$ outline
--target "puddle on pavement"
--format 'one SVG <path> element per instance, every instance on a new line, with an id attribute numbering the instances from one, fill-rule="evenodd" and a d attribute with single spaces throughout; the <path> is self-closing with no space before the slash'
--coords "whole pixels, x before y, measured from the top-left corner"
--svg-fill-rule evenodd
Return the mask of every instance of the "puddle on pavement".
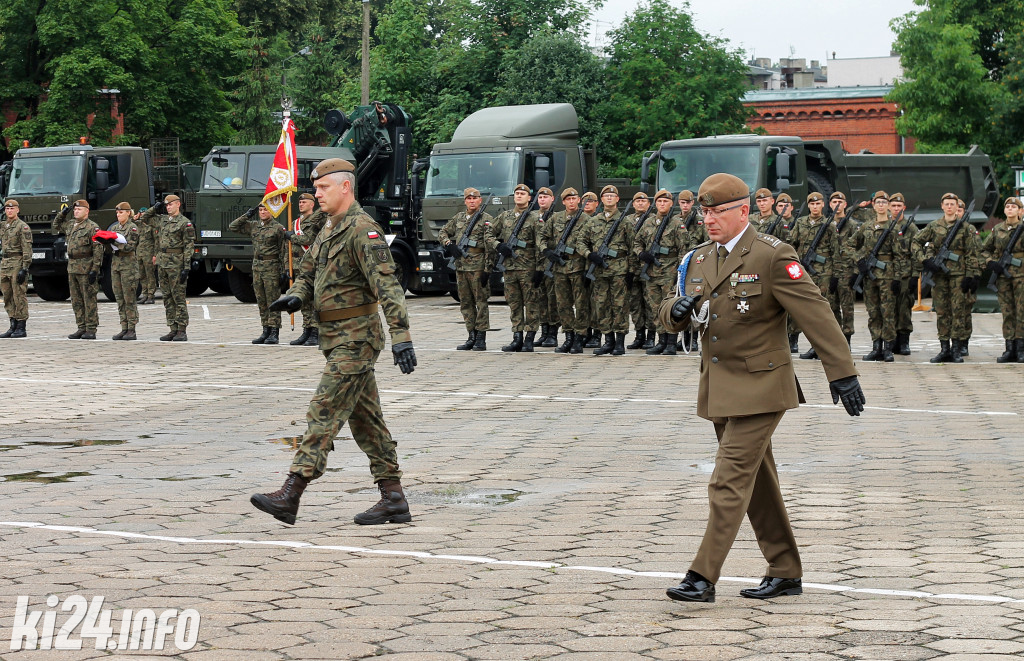
<path id="1" fill-rule="evenodd" d="M 72 478 L 92 475 L 92 473 L 86 472 L 72 472 L 61 474 L 46 473 L 39 471 L 25 472 L 27 473 L 11 474 L 2 476 L 3 480 L 8 481 L 13 481 L 30 482 L 46 484 L 69 482 Z"/>
<path id="2" fill-rule="evenodd" d="M 155 478 L 160 481 L 171 481 L 169 482 L 186 481 L 216 478 L 225 478 L 230 477 L 230 474 L 221 474 L 217 475 L 193 476 L 178 476 Z"/>
<path id="3" fill-rule="evenodd" d="M 512 489 L 495 489 L 467 490 L 454 486 L 445 487 L 421 488 L 406 489 L 406 493 L 417 502 L 436 505 L 449 504 L 457 504 L 475 506 L 493 507 L 513 503 L 525 493 Z M 379 493 L 373 489 L 358 488 L 347 491 L 347 493 L 373 495 Z"/>

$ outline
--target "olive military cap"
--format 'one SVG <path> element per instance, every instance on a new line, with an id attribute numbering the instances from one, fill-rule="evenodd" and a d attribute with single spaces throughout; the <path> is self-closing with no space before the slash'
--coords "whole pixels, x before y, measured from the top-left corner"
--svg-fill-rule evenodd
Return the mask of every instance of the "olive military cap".
<path id="1" fill-rule="evenodd" d="M 464 189 L 464 198 L 477 198 L 481 197 L 480 191 L 477 189 L 472 187 L 468 187 Z"/>
<path id="2" fill-rule="evenodd" d="M 546 195 L 554 197 L 554 193 L 550 188 L 546 187 L 540 187 L 537 192 L 538 195 Z"/>
<path id="3" fill-rule="evenodd" d="M 792 200 L 791 196 L 787 193 L 781 193 L 776 199 L 777 203 L 783 202 L 787 203 L 792 204 Z"/>
<path id="4" fill-rule="evenodd" d="M 773 197 L 771 191 L 766 188 L 761 188 L 756 191 L 755 195 L 755 199 L 762 199 L 769 198 Z"/>
<path id="5" fill-rule="evenodd" d="M 845 194 L 840 191 L 835 191 L 830 195 L 829 200 L 838 199 L 845 201 L 847 200 Z"/>
<path id="6" fill-rule="evenodd" d="M 519 191 L 521 190 L 527 192 L 528 194 L 532 194 L 532 192 L 530 188 L 525 184 L 519 184 L 515 187 L 513 192 Z"/>
<path id="7" fill-rule="evenodd" d="M 10 198 L 5 201 L 5 207 L 16 208 L 21 208 L 19 203 L 16 199 Z"/>
<path id="8" fill-rule="evenodd" d="M 694 195 L 692 191 L 688 190 L 682 190 L 678 195 L 678 201 L 694 201 Z"/>
<path id="9" fill-rule="evenodd" d="M 588 191 L 582 195 L 581 199 L 584 201 L 598 201 L 598 195 L 591 191 Z"/>
<path id="10" fill-rule="evenodd" d="M 872 197 L 872 202 L 873 202 L 880 198 L 888 200 L 888 194 L 883 190 L 879 190 L 874 193 Z"/>
<path id="11" fill-rule="evenodd" d="M 673 195 L 666 189 L 661 189 L 655 194 L 654 199 L 656 201 L 662 198 L 666 198 L 672 201 Z"/>
<path id="12" fill-rule="evenodd" d="M 708 207 L 713 207 L 749 197 L 750 192 L 745 182 L 733 175 L 726 173 L 717 173 L 706 178 L 700 187 L 697 196 L 701 205 Z"/>
<path id="13" fill-rule="evenodd" d="M 888 197 L 890 202 L 899 202 L 906 203 L 904 196 L 900 193 L 895 193 Z"/>
<path id="14" fill-rule="evenodd" d="M 634 194 L 633 198 L 632 198 L 634 202 L 638 200 L 639 199 L 643 199 L 648 200 L 650 199 L 646 193 L 642 192 L 638 192 Z"/>
<path id="15" fill-rule="evenodd" d="M 1024 204 L 1023 206 L 1019 197 L 1010 197 L 1004 202 L 1004 206 L 1012 204 L 1022 208 L 1024 208 Z"/>
<path id="16" fill-rule="evenodd" d="M 617 187 L 611 184 L 604 186 L 601 190 L 600 195 L 602 196 L 606 193 L 610 192 L 618 195 L 619 193 Z"/>
<path id="17" fill-rule="evenodd" d="M 569 187 L 562 191 L 561 195 L 561 199 L 563 200 L 568 197 L 575 196 L 579 196 L 578 192 L 575 188 Z"/>
<path id="18" fill-rule="evenodd" d="M 320 162 L 310 173 L 310 179 L 314 182 L 325 175 L 340 172 L 355 172 L 355 166 L 347 160 L 336 158 L 331 158 Z"/>
<path id="19" fill-rule="evenodd" d="M 940 202 L 943 202 L 948 199 L 951 199 L 959 201 L 959 200 L 958 196 L 952 193 L 945 193 L 941 198 Z"/>
<path id="20" fill-rule="evenodd" d="M 75 201 L 72 206 L 79 207 L 83 207 L 87 209 L 89 208 L 89 205 L 87 201 L 83 199 L 78 199 L 80 200 Z"/>
<path id="21" fill-rule="evenodd" d="M 303 200 L 315 201 L 315 196 L 309 193 L 302 193 L 299 197 L 300 201 Z"/>
<path id="22" fill-rule="evenodd" d="M 806 201 L 809 203 L 817 201 L 824 201 L 824 198 L 822 194 L 818 192 L 811 192 L 807 197 Z"/>
<path id="23" fill-rule="evenodd" d="M 131 211 L 132 209 L 131 204 L 125 201 L 119 203 L 115 206 L 115 210 L 124 210 Z"/>
<path id="24" fill-rule="evenodd" d="M 164 204 L 176 201 L 180 202 L 180 197 L 174 194 L 171 194 L 166 196 L 163 200 Z"/>

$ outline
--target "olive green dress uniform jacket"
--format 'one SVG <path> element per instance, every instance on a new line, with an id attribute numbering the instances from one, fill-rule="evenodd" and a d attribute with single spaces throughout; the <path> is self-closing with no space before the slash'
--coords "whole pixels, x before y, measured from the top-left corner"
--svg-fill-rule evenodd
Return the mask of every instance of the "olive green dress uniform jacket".
<path id="1" fill-rule="evenodd" d="M 476 272 L 489 270 L 494 262 L 493 248 L 496 244 L 492 231 L 493 217 L 484 211 L 474 226 L 469 238 L 469 242 L 464 256 L 455 260 L 456 266 L 456 271 L 469 272 Z M 448 221 L 439 232 L 439 241 L 444 247 L 450 243 L 457 245 L 462 238 L 469 221 L 472 216 L 465 211 L 461 211 Z"/>
<path id="2" fill-rule="evenodd" d="M 848 346 L 827 302 L 801 265 L 792 247 L 776 238 L 760 234 L 749 225 L 719 271 L 717 264 L 717 245 L 711 242 L 696 248 L 689 265 L 684 291 L 696 301 L 694 311 L 699 311 L 705 302 L 709 303 L 707 327 L 703 331 L 697 415 L 706 419 L 753 415 L 795 408 L 804 401 L 792 364 L 787 333 L 787 313 L 802 328 L 819 356 L 829 382 L 857 374 Z M 660 312 L 670 332 L 679 332 L 690 324 L 689 318 L 676 323 L 669 316 L 672 299 L 667 299 Z M 733 286 L 733 273 L 738 275 Z"/>

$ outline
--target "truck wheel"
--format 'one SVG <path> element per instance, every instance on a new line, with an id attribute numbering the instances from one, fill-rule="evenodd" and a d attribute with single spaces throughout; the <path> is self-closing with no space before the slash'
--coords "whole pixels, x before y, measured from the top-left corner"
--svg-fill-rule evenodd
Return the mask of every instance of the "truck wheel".
<path id="1" fill-rule="evenodd" d="M 70 286 L 66 276 L 56 275 L 41 276 L 33 275 L 32 282 L 35 293 L 38 297 L 45 301 L 64 301 L 70 298 Z"/>
<path id="2" fill-rule="evenodd" d="M 461 299 L 460 299 L 457 288 L 456 288 L 449 290 L 448 293 L 451 297 L 451 298 L 457 302 L 460 302 Z"/>
<path id="3" fill-rule="evenodd" d="M 111 264 L 111 257 L 108 255 L 104 255 L 103 263 L 101 267 L 100 278 L 100 285 L 105 297 L 111 302 L 115 302 L 116 298 L 112 287 Z"/>
<path id="4" fill-rule="evenodd" d="M 237 267 L 228 272 L 228 279 L 231 291 L 236 299 L 244 303 L 256 303 L 256 297 L 253 286 L 251 274 L 240 271 Z"/>
<path id="5" fill-rule="evenodd" d="M 208 288 L 206 271 L 204 266 L 201 262 L 198 268 L 190 271 L 186 284 L 186 296 L 191 297 L 197 297 L 204 293 Z"/>
<path id="6" fill-rule="evenodd" d="M 825 176 L 817 172 L 807 171 L 807 177 L 809 192 L 818 192 L 826 199 L 826 205 L 830 195 L 834 192 L 834 188 Z"/>
<path id="7" fill-rule="evenodd" d="M 411 255 L 405 250 L 397 246 L 392 246 L 392 254 L 395 261 L 396 269 L 395 275 L 404 291 L 408 289 L 411 276 L 413 269 L 413 263 Z"/>
<path id="8" fill-rule="evenodd" d="M 207 273 L 206 276 L 208 287 L 218 294 L 225 295 L 232 293 L 227 270 L 223 269 L 219 272 Z"/>

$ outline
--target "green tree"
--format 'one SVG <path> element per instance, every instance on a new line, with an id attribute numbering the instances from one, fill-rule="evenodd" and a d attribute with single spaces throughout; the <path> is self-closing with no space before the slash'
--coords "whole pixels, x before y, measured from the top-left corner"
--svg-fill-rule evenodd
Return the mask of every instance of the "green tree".
<path id="1" fill-rule="evenodd" d="M 248 47 L 248 66 L 240 73 L 227 79 L 235 86 L 230 95 L 232 103 L 228 115 L 236 131 L 231 140 L 233 144 L 268 144 L 277 142 L 281 125 L 273 114 L 280 111 L 280 101 L 283 91 L 276 76 L 272 75 L 270 55 L 265 38 L 260 33 L 260 25 L 257 21 L 249 26 Z"/>
<path id="2" fill-rule="evenodd" d="M 341 54 L 341 45 L 338 39 L 330 35 L 325 27 L 314 21 L 306 26 L 301 43 L 310 50 L 309 55 L 293 58 L 288 73 L 288 93 L 295 105 L 293 116 L 297 130 L 296 140 L 301 144 L 325 144 L 330 137 L 323 128 L 323 120 L 327 110 L 339 108 L 346 112 L 359 101 L 359 80 L 347 75 L 339 65 Z"/>
<path id="3" fill-rule="evenodd" d="M 605 166 L 604 173 L 637 179 L 641 155 L 666 140 L 745 131 L 744 123 L 749 114 L 740 101 L 747 90 L 746 70 L 740 51 L 730 49 L 726 41 L 698 33 L 688 12 L 688 3 L 677 9 L 664 0 L 649 0 L 629 15 L 618 29 L 612 31 L 604 88 L 604 114 L 607 118 L 608 149 L 598 154 Z"/>

